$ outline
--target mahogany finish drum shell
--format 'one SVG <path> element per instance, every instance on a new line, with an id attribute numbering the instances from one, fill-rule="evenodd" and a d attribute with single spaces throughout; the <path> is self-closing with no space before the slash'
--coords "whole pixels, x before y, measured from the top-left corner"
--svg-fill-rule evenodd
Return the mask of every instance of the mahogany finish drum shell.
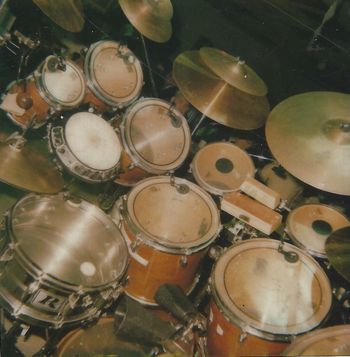
<path id="1" fill-rule="evenodd" d="M 129 279 L 124 291 L 131 297 L 143 303 L 155 305 L 154 294 L 163 283 L 177 284 L 187 293 L 195 282 L 195 277 L 198 266 L 208 246 L 217 236 L 221 227 L 219 212 L 212 198 L 200 187 L 184 179 L 159 176 L 143 180 L 134 187 L 124 199 L 121 209 L 122 222 L 122 230 L 128 243 L 131 260 L 127 274 Z"/>
<path id="2" fill-rule="evenodd" d="M 292 340 L 293 336 L 305 333 L 319 326 L 327 316 L 330 310 L 332 301 L 332 293 L 329 280 L 324 272 L 318 264 L 312 257 L 290 244 L 285 243 L 281 250 L 279 241 L 262 238 L 258 238 L 242 242 L 228 249 L 218 260 L 213 269 L 211 277 L 211 285 L 212 299 L 210 305 L 207 344 L 209 355 L 214 357 L 257 356 L 280 355 Z M 293 256 L 298 258 L 294 263 Z"/>

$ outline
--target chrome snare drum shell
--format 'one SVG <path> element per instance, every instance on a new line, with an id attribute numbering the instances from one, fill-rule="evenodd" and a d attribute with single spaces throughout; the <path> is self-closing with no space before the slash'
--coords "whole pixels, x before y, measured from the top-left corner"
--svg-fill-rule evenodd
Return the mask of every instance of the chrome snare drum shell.
<path id="1" fill-rule="evenodd" d="M 30 324 L 53 328 L 59 328 L 64 325 L 70 325 L 97 318 L 104 307 L 112 302 L 120 291 L 121 282 L 126 270 L 128 258 L 127 246 L 119 230 L 110 218 L 100 209 L 86 201 L 68 197 L 63 194 L 53 195 L 41 195 L 29 194 L 19 200 L 6 217 L 6 229 L 1 251 L 0 302 L 14 317 L 24 320 Z"/>

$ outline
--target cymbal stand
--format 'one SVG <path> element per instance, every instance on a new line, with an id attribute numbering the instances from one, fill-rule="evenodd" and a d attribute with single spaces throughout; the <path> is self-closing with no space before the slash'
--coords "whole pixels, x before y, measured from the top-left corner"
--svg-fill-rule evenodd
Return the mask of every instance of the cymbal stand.
<path id="1" fill-rule="evenodd" d="M 198 122 L 194 128 L 191 133 L 192 138 L 193 137 L 195 133 L 198 129 L 200 125 L 201 125 L 203 121 L 206 117 L 206 115 L 204 114 L 202 114 Z"/>
<path id="2" fill-rule="evenodd" d="M 148 70 L 151 83 L 152 91 L 154 97 L 158 97 L 158 94 L 155 83 L 151 66 L 150 62 L 147 48 L 145 40 L 143 35 L 140 32 L 140 36 L 142 44 L 146 62 Z"/>

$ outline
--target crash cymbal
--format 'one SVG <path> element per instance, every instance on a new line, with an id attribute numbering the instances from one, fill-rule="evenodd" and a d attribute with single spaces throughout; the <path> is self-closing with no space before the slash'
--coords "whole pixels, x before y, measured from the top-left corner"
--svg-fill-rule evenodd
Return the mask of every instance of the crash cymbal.
<path id="1" fill-rule="evenodd" d="M 64 29 L 71 32 L 77 32 L 81 31 L 85 23 L 82 3 L 81 0 L 33 0 L 34 3 L 39 7 L 42 12 L 58 25 Z"/>
<path id="2" fill-rule="evenodd" d="M 234 87 L 249 94 L 257 96 L 265 96 L 267 93 L 267 87 L 263 80 L 257 75 L 255 71 L 248 66 L 245 62 L 223 51 L 216 49 L 217 48 L 202 47 L 200 50 L 200 56 L 204 63 L 219 77 Z"/>
<path id="3" fill-rule="evenodd" d="M 342 214 L 330 206 L 319 204 L 307 204 L 292 210 L 287 219 L 286 225 L 288 233 L 295 244 L 301 248 L 306 250 L 313 256 L 322 258 L 326 258 L 325 244 L 328 237 L 335 231 L 339 229 L 350 225 L 350 221 Z"/>
<path id="4" fill-rule="evenodd" d="M 168 41 L 172 34 L 172 28 L 170 20 L 172 16 L 172 6 L 170 1 L 164 0 L 119 0 L 119 3 L 124 13 L 133 26 L 144 36 L 156 42 L 162 43 Z"/>
<path id="5" fill-rule="evenodd" d="M 186 51 L 178 56 L 175 60 L 172 73 L 174 80 L 184 96 L 190 103 L 206 116 L 226 126 L 233 128 L 247 130 L 256 129 L 263 126 L 269 113 L 269 105 L 266 97 L 256 96 L 240 91 L 218 77 L 201 63 L 198 51 Z"/>
<path id="6" fill-rule="evenodd" d="M 328 238 L 325 245 L 326 249 L 326 253 L 329 260 L 331 264 L 338 273 L 345 279 L 350 282 L 350 227 L 346 227 L 338 230 L 332 233 Z"/>
<path id="7" fill-rule="evenodd" d="M 271 111 L 266 124 L 266 134 L 267 142 L 272 153 L 280 164 L 293 175 L 310 185 L 322 190 L 343 195 L 350 195 L 350 100 L 350 95 L 336 92 L 308 92 L 290 97 L 279 104 Z"/>
<path id="8" fill-rule="evenodd" d="M 63 189 L 64 183 L 62 178 L 56 167 L 52 164 L 46 156 L 34 148 L 36 146 L 29 142 L 19 150 L 12 144 L 0 142 L 0 180 L 10 185 L 21 189 L 38 193 L 56 193 Z"/>

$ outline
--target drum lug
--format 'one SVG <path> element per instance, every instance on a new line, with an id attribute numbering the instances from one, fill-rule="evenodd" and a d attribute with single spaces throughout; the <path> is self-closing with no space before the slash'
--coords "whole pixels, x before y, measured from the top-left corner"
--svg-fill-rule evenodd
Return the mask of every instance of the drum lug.
<path id="1" fill-rule="evenodd" d="M 138 235 L 136 239 L 136 240 L 133 241 L 130 245 L 130 250 L 133 252 L 135 252 L 142 242 L 141 238 Z"/>
<path id="2" fill-rule="evenodd" d="M 80 297 L 78 294 L 74 293 L 73 293 L 69 295 L 68 300 L 69 305 L 71 309 L 74 309 Z"/>
<path id="3" fill-rule="evenodd" d="M 84 307 L 88 307 L 92 305 L 93 303 L 93 301 L 90 295 L 85 295 L 82 299 L 82 306 Z"/>
<path id="4" fill-rule="evenodd" d="M 130 163 L 127 168 L 129 169 L 127 170 L 131 170 L 135 168 L 136 166 L 136 164 L 134 163 Z"/>
<path id="5" fill-rule="evenodd" d="M 182 255 L 184 256 L 181 256 L 180 261 L 180 266 L 184 268 L 187 267 L 188 263 L 188 257 L 186 255 Z"/>
<path id="6" fill-rule="evenodd" d="M 247 333 L 244 331 L 242 331 L 239 337 L 239 342 L 241 343 L 245 342 L 244 341 L 247 337 Z"/>
<path id="7" fill-rule="evenodd" d="M 223 247 L 216 245 L 212 245 L 214 246 L 210 247 L 208 254 L 210 258 L 211 258 L 216 261 L 217 260 L 218 260 L 220 256 L 224 253 L 225 249 Z"/>

